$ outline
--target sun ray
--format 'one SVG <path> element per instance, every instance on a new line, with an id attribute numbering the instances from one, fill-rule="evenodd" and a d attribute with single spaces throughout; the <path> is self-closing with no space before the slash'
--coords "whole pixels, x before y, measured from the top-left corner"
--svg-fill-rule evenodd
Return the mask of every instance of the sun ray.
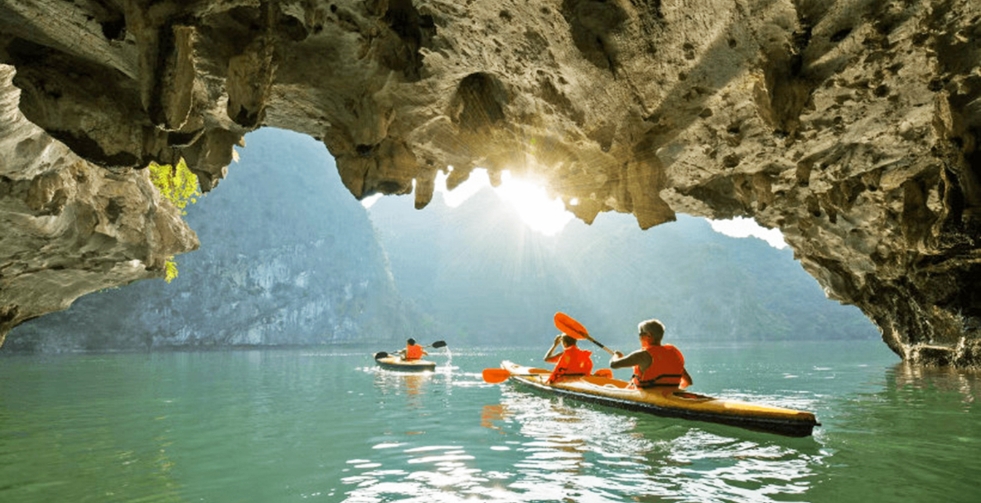
<path id="1" fill-rule="evenodd" d="M 574 217 L 572 213 L 568 212 L 560 199 L 549 197 L 544 187 L 531 181 L 520 179 L 513 176 L 506 170 L 502 175 L 502 182 L 496 189 L 497 195 L 514 208 L 522 220 L 529 228 L 547 236 L 553 236 L 559 233 Z"/>

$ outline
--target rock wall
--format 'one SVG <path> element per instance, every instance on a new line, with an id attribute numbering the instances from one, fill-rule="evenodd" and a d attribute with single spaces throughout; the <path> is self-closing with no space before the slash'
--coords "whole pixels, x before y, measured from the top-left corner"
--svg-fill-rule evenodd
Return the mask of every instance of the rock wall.
<path id="1" fill-rule="evenodd" d="M 147 170 L 106 170 L 82 159 L 24 118 L 17 108 L 19 91 L 10 84 L 15 70 L 8 65 L 0 65 L 0 345 L 11 328 L 34 317 L 67 308 L 74 299 L 85 294 L 147 278 L 163 277 L 165 260 L 198 247 L 197 238 L 181 218 L 179 211 L 161 198 L 150 182 Z"/>
<path id="2" fill-rule="evenodd" d="M 295 130 L 322 140 L 336 158 L 341 178 L 354 196 L 415 193 L 417 208 L 430 202 L 437 170 L 448 171 L 451 188 L 477 166 L 538 178 L 586 223 L 603 211 L 632 212 L 643 229 L 668 221 L 680 213 L 719 218 L 742 215 L 781 229 L 802 263 L 835 299 L 860 307 L 882 329 L 884 341 L 907 361 L 981 368 L 981 255 L 979 251 L 981 179 L 981 4 L 973 0 L 605 0 L 352 0 L 104 1 L 0 0 L 0 62 L 15 67 L 23 114 L 83 158 L 115 172 L 185 156 L 209 190 L 224 176 L 234 145 L 246 132 L 265 125 Z M 0 247 L 0 264 L 14 254 Z"/>

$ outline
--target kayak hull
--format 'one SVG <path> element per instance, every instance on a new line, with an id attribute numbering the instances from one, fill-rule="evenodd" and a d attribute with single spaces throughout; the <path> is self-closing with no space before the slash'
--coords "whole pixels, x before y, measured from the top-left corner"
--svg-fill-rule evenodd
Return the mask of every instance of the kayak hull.
<path id="1" fill-rule="evenodd" d="M 504 360 L 501 367 L 509 371 L 511 382 L 549 394 L 568 397 L 575 400 L 666 417 L 671 417 L 730 425 L 752 430 L 794 437 L 806 437 L 811 435 L 814 427 L 819 425 L 813 413 L 789 409 L 716 398 L 684 391 L 674 387 L 661 387 L 638 390 L 625 381 L 598 376 L 570 377 L 553 384 L 545 383 L 551 371 L 523 366 Z"/>
<path id="2" fill-rule="evenodd" d="M 376 363 L 383 369 L 407 372 L 418 372 L 435 371 L 436 363 L 431 361 L 421 360 L 404 360 L 399 356 L 387 356 L 380 358 L 376 358 Z"/>

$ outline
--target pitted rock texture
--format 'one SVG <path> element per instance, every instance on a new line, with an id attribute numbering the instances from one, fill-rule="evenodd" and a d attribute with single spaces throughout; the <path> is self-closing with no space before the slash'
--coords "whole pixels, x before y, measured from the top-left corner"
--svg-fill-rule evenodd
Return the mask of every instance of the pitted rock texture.
<path id="1" fill-rule="evenodd" d="M 14 68 L 0 63 L 0 230 L 0 344 L 11 328 L 28 319 L 66 308 L 81 295 L 143 279 L 163 276 L 167 258 L 198 248 L 197 238 L 183 221 L 178 210 L 167 202 L 162 203 L 145 170 L 113 171 L 96 166 L 80 158 L 26 119 L 17 108 L 18 90 L 11 85 Z"/>
<path id="2" fill-rule="evenodd" d="M 604 211 L 632 212 L 643 229 L 672 220 L 678 212 L 715 218 L 746 216 L 783 232 L 801 262 L 834 299 L 859 306 L 882 329 L 884 341 L 906 361 L 981 368 L 981 250 L 981 152 L 981 4 L 973 0 L 700 0 L 488 0 L 104 1 L 0 0 L 0 61 L 15 67 L 23 115 L 87 160 L 115 171 L 186 157 L 210 191 L 224 175 L 235 145 L 246 132 L 266 125 L 295 130 L 322 140 L 336 159 L 343 182 L 354 196 L 414 193 L 417 208 L 430 202 L 437 170 L 447 170 L 451 189 L 477 167 L 537 178 L 587 223 Z"/>

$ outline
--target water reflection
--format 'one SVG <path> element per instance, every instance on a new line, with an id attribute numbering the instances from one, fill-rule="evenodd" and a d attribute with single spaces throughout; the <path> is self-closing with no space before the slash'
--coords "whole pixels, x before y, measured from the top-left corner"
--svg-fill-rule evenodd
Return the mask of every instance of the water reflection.
<path id="1" fill-rule="evenodd" d="M 480 425 L 485 428 L 491 429 L 503 434 L 504 432 L 502 428 L 494 423 L 497 421 L 503 421 L 508 415 L 508 409 L 502 404 L 493 404 L 489 405 L 483 405 L 481 412 L 481 420 Z"/>
<path id="2" fill-rule="evenodd" d="M 978 373 L 974 372 L 950 368 L 922 367 L 901 363 L 892 368 L 886 377 L 895 383 L 895 388 L 908 390 L 907 399 L 914 397 L 922 397 L 922 393 L 934 393 L 938 392 L 947 393 L 952 392 L 960 395 L 960 401 L 967 406 L 974 404 L 977 396 L 981 395 L 981 380 Z M 970 408 L 965 408 L 966 412 Z"/>
<path id="3" fill-rule="evenodd" d="M 376 445 L 373 459 L 349 460 L 354 472 L 344 478 L 348 502 L 411 501 L 497 501 L 518 502 L 543 501 L 656 501 L 662 499 L 684 499 L 696 501 L 782 501 L 807 492 L 812 482 L 816 442 L 770 436 L 733 436 L 667 420 L 578 404 L 502 388 L 499 402 L 474 407 L 476 430 L 467 432 L 473 437 L 466 445 L 442 444 L 418 445 L 408 442 L 387 442 Z M 454 432 L 466 427 L 455 423 Z"/>
<path id="4" fill-rule="evenodd" d="M 575 488 L 568 490 L 566 497 L 574 499 L 584 498 L 617 499 L 616 495 L 633 495 L 639 497 L 677 497 L 681 495 L 699 501 L 735 500 L 748 501 L 770 501 L 770 496 L 803 493 L 813 472 L 809 466 L 811 455 L 793 446 L 779 443 L 784 440 L 764 437 L 759 440 L 721 435 L 675 421 L 584 407 L 567 407 L 560 401 L 516 395 L 508 403 L 509 409 L 524 411 L 516 416 L 521 425 L 521 433 L 536 440 L 525 443 L 523 449 L 528 455 L 520 464 L 525 480 L 519 484 L 528 488 L 558 490 L 556 476 L 573 476 Z"/>
<path id="5" fill-rule="evenodd" d="M 391 396 L 403 396 L 407 397 L 406 406 L 416 409 L 424 407 L 424 401 L 419 397 L 434 378 L 434 374 L 430 372 L 418 372 L 414 373 L 389 371 L 376 368 L 374 372 L 374 385 L 382 397 Z"/>
<path id="6" fill-rule="evenodd" d="M 726 426 L 643 415 L 532 394 L 511 386 L 484 384 L 478 369 L 498 365 L 499 354 L 456 351 L 456 367 L 438 366 L 436 373 L 406 374 L 377 369 L 369 352 L 342 355 L 289 351 L 59 357 L 52 359 L 4 359 L 0 368 L 0 501 L 269 501 L 463 501 L 521 502 L 566 500 L 575 502 L 636 501 L 763 502 L 976 501 L 981 447 L 981 381 L 976 374 L 896 365 L 893 360 L 875 365 L 837 347 L 802 364 L 788 351 L 774 368 L 717 367 L 719 377 L 703 376 L 698 387 L 711 394 L 802 405 L 817 412 L 822 424 L 813 438 L 785 438 Z M 799 368 L 793 381 L 780 377 L 788 367 Z M 537 348 L 520 357 L 528 362 L 541 358 Z"/>
<path id="7" fill-rule="evenodd" d="M 877 386 L 870 391 L 833 398 L 825 407 L 837 412 L 830 414 L 821 439 L 827 454 L 822 472 L 834 475 L 834 484 L 819 485 L 810 493 L 815 500 L 840 499 L 840 492 L 847 487 L 848 501 L 977 501 L 976 474 L 981 472 L 981 413 L 975 401 L 981 390 L 981 381 L 977 373 L 953 369 L 916 367 L 900 363 L 887 368 Z"/>

